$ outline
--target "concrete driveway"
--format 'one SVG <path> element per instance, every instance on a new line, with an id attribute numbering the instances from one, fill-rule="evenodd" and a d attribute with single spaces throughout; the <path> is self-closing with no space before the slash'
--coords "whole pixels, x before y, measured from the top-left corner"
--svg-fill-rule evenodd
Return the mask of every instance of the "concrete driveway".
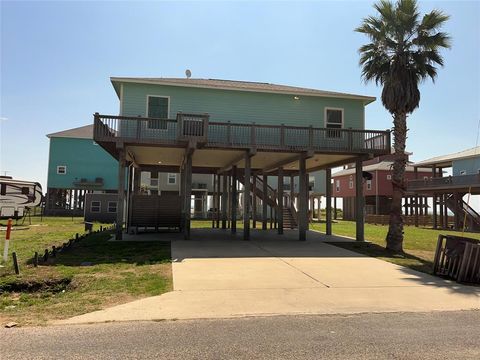
<path id="1" fill-rule="evenodd" d="M 211 318 L 298 314 L 324 314 L 345 313 L 454 310 L 480 309 L 480 288 L 463 286 L 383 261 L 357 254 L 325 243 L 333 238 L 314 232 L 309 232 L 307 241 L 299 242 L 295 231 L 287 231 L 282 237 L 271 231 L 252 231 L 252 241 L 246 242 L 241 240 L 241 233 L 236 237 L 229 235 L 228 231 L 204 229 L 192 230 L 192 240 L 183 241 L 176 235 L 168 235 L 172 242 L 174 292 L 143 299 L 65 320 L 60 323 L 81 323 L 111 321 Z"/>

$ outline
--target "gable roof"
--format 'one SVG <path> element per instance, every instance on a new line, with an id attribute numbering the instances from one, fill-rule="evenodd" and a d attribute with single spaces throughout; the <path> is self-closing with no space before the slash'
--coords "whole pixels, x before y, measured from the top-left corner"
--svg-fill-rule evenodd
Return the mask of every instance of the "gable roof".
<path id="1" fill-rule="evenodd" d="M 435 165 L 441 167 L 448 167 L 452 166 L 452 161 L 470 158 L 479 157 L 480 155 L 480 146 L 468 149 L 458 152 L 440 156 L 435 157 L 418 162 L 413 165 L 418 166 L 431 166 Z"/>
<path id="2" fill-rule="evenodd" d="M 93 124 L 84 126 L 53 133 L 46 135 L 49 138 L 72 138 L 89 139 L 93 139 Z"/>
<path id="3" fill-rule="evenodd" d="M 215 79 L 187 78 L 155 78 L 133 77 L 111 77 L 110 79 L 116 90 L 119 96 L 119 90 L 116 85 L 123 82 L 150 84 L 173 86 L 190 87 L 214 89 L 271 93 L 281 94 L 326 97 L 344 98 L 349 99 L 361 100 L 368 104 L 376 100 L 375 97 L 353 94 L 328 91 L 299 87 L 258 82 Z"/>

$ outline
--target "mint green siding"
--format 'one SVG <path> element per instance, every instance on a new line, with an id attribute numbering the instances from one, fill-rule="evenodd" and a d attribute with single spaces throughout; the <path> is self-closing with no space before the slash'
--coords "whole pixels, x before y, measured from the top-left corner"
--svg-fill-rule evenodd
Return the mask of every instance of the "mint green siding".
<path id="1" fill-rule="evenodd" d="M 122 115 L 129 116 L 146 116 L 147 106 L 147 95 L 170 96 L 169 118 L 175 118 L 178 112 L 191 113 L 209 113 L 211 121 L 227 121 L 243 123 L 251 123 L 277 125 L 282 124 L 296 126 L 304 126 L 325 127 L 324 115 L 325 107 L 344 108 L 344 128 L 364 129 L 364 103 L 360 100 L 315 97 L 311 96 L 300 96 L 300 100 L 294 100 L 293 95 L 276 94 L 257 92 L 223 90 L 146 84 L 123 83 Z"/>
<path id="2" fill-rule="evenodd" d="M 61 138 L 50 138 L 50 150 L 48 172 L 48 188 L 63 188 L 68 189 L 75 188 L 74 183 L 85 177 L 88 181 L 93 181 L 97 178 L 103 178 L 104 186 L 97 190 L 116 190 L 118 187 L 118 162 L 100 146 L 94 144 L 93 139 Z M 57 166 L 65 165 L 67 168 L 66 174 L 57 174 Z"/>
<path id="3" fill-rule="evenodd" d="M 480 156 L 476 157 L 467 159 L 455 160 L 452 163 L 452 172 L 453 176 L 456 176 L 461 175 L 461 172 L 464 171 L 466 172 L 466 175 L 478 174 L 480 170 Z"/>

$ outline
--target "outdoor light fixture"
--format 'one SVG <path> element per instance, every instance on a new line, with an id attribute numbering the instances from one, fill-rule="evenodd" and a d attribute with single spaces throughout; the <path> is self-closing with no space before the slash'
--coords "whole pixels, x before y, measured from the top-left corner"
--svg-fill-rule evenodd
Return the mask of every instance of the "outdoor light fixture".
<path id="1" fill-rule="evenodd" d="M 294 100 L 299 100 L 300 99 L 299 96 L 294 96 Z"/>
<path id="2" fill-rule="evenodd" d="M 158 161 L 158 164 L 162 164 L 162 161 Z"/>

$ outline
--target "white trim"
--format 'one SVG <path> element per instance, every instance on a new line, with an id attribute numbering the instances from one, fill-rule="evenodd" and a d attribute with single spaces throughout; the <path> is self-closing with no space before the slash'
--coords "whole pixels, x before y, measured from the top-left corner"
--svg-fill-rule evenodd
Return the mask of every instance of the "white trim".
<path id="1" fill-rule="evenodd" d="M 150 80 L 140 79 L 138 80 L 129 78 L 111 77 L 110 82 L 124 82 L 142 84 L 151 84 L 182 87 L 193 88 L 203 88 L 236 91 L 240 91 L 260 93 L 265 93 L 284 94 L 294 96 L 311 96 L 315 97 L 338 98 L 346 99 L 363 100 L 366 105 L 376 100 L 376 97 L 339 93 L 333 93 L 317 94 L 312 91 L 319 91 L 311 88 L 312 92 L 306 91 L 284 90 L 270 90 L 260 89 L 238 88 L 193 84 L 177 83 L 173 83 L 166 80 Z"/>
<path id="2" fill-rule="evenodd" d="M 119 115 L 122 116 L 123 114 L 123 100 L 124 96 L 123 91 L 123 84 L 124 83 L 120 84 L 120 100 L 119 111 Z"/>
<path id="3" fill-rule="evenodd" d="M 59 175 L 66 175 L 67 173 L 67 166 L 65 165 L 58 165 L 56 169 L 56 173 Z M 63 173 L 59 172 L 60 167 L 61 168 L 64 168 L 64 172 Z"/>
<path id="4" fill-rule="evenodd" d="M 101 201 L 91 201 L 90 206 L 90 212 L 93 213 L 101 213 Z M 99 203 L 97 204 L 99 205 L 94 207 L 98 207 L 99 210 L 97 211 L 93 211 L 93 209 L 92 209 L 94 205 L 94 203 Z"/>

